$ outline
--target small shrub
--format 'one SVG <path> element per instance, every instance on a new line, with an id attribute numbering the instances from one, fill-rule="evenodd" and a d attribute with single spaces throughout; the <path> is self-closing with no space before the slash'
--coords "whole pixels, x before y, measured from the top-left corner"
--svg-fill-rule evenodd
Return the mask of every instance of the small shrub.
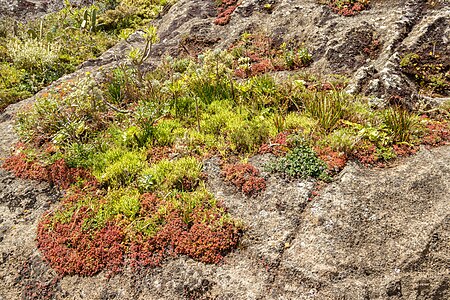
<path id="1" fill-rule="evenodd" d="M 313 149 L 304 143 L 301 143 L 293 149 L 284 157 L 278 158 L 275 162 L 268 166 L 271 171 L 279 172 L 287 175 L 292 177 L 301 178 L 313 177 L 317 178 L 326 179 L 327 177 L 325 170 L 327 169 L 327 165 L 320 159 L 317 156 Z"/>
<path id="2" fill-rule="evenodd" d="M 223 168 L 222 174 L 225 178 L 225 180 L 230 182 L 243 192 L 246 196 L 252 196 L 256 195 L 265 190 L 266 186 L 266 183 L 264 178 L 260 176 L 260 171 L 250 164 L 243 164 L 225 165 Z"/>

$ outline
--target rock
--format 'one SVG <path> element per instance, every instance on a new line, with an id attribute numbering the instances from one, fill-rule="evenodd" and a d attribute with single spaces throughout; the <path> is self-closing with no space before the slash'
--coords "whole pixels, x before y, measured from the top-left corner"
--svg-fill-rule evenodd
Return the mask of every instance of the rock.
<path id="1" fill-rule="evenodd" d="M 390 283 L 389 283 L 386 289 L 386 292 L 387 296 L 391 297 L 395 296 L 400 297 L 402 297 L 401 281 L 395 281 Z"/>
<path id="2" fill-rule="evenodd" d="M 337 179 L 326 187 L 313 201 L 307 201 L 315 183 L 307 180 L 286 180 L 267 174 L 267 191 L 255 198 L 244 197 L 221 179 L 218 158 L 212 158 L 204 163 L 211 191 L 225 203 L 232 215 L 242 219 L 247 228 L 239 249 L 227 255 L 223 263 L 216 265 L 206 265 L 185 257 L 170 259 L 159 268 L 143 270 L 137 273 L 128 270 L 111 278 L 102 273 L 92 277 L 71 276 L 60 279 L 44 262 L 35 245 L 36 226 L 42 214 L 53 206 L 60 194 L 46 184 L 18 179 L 0 169 L 0 299 L 30 299 L 32 295 L 57 299 L 386 299 L 400 297 L 407 299 L 450 299 L 450 216 L 448 209 L 450 202 L 450 145 L 431 150 L 424 148 L 415 156 L 398 161 L 395 166 L 383 169 L 368 169 L 355 164 L 348 165 Z M 449 8 L 446 2 L 436 1 L 440 4 L 430 8 L 427 1 L 373 1 L 371 9 L 349 18 L 336 15 L 327 7 L 312 1 L 288 0 L 271 1 L 272 8 L 270 13 L 262 7 L 266 1 L 244 0 L 225 27 L 214 25 L 215 5 L 211 0 L 179 0 L 157 23 L 161 40 L 146 65 L 150 68 L 158 63 L 163 53 L 179 54 L 184 51 L 195 53 L 205 48 L 226 48 L 244 32 L 254 30 L 272 34 L 278 42 L 294 39 L 305 43 L 314 55 L 314 63 L 309 71 L 344 74 L 354 78 L 348 92 L 370 94 L 379 107 L 385 105 L 392 96 L 402 96 L 406 105 L 413 107 L 420 100 L 415 83 L 405 76 L 399 66 L 402 52 L 416 50 L 436 40 L 443 49 L 449 44 Z M 75 72 L 56 81 L 54 85 L 90 71 L 101 81 L 101 72 L 123 62 L 131 46 L 143 47 L 143 40 L 139 32 L 109 50 L 97 59 L 86 62 Z M 14 129 L 14 114 L 35 100 L 31 98 L 7 108 L 0 116 L 0 158 L 4 158 L 17 139 Z M 377 40 L 380 46 L 371 53 L 363 50 Z M 262 165 L 267 158 L 258 156 L 251 159 L 255 165 Z M 1 7 L 18 1 L 8 0 Z"/>

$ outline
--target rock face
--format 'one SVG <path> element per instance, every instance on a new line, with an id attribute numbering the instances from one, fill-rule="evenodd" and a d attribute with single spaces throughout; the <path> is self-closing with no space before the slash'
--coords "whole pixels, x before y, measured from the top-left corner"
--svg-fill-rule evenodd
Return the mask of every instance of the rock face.
<path id="1" fill-rule="evenodd" d="M 57 11 L 64 7 L 64 0 L 2 0 L 0 3 L 0 17 L 13 17 L 23 21 L 28 19 L 33 18 L 39 17 L 51 12 Z M 95 1 L 89 0 L 68 0 L 73 5 L 84 5 L 93 3 Z"/>
<path id="2" fill-rule="evenodd" d="M 168 260 L 160 268 L 144 270 L 136 274 L 128 270 L 109 279 L 105 273 L 88 278 L 73 276 L 60 279 L 43 261 L 35 242 L 36 225 L 41 215 L 57 201 L 59 193 L 46 184 L 21 180 L 0 169 L 0 295 L 0 299 L 270 299 L 450 299 L 450 214 L 448 210 L 450 203 L 450 145 L 431 150 L 423 148 L 416 156 L 397 161 L 396 165 L 383 169 L 368 169 L 355 164 L 348 165 L 336 180 L 320 191 L 320 195 L 309 201 L 315 183 L 305 180 L 289 181 L 270 175 L 266 192 L 255 198 L 245 198 L 221 180 L 217 158 L 204 162 L 211 191 L 226 204 L 232 214 L 242 220 L 247 227 L 239 249 L 228 255 L 220 265 L 206 265 L 184 257 Z M 264 8 L 265 1 L 244 0 L 226 26 L 213 25 L 215 7 L 212 1 L 195 1 L 181 0 L 171 8 L 167 14 L 158 20 L 161 43 L 155 46 L 149 66 L 158 63 L 159 56 L 166 52 L 174 54 L 210 47 L 225 48 L 246 31 L 262 30 L 280 40 L 296 39 L 309 47 L 315 59 L 312 69 L 325 73 L 342 73 L 353 77 L 352 90 L 373 95 L 383 102 L 393 95 L 404 96 L 410 105 L 417 104 L 416 86 L 399 69 L 400 53 L 414 51 L 433 42 L 441 49 L 448 47 L 450 10 L 447 2 L 438 2 L 434 8 L 426 1 L 373 1 L 371 9 L 351 18 L 340 17 L 313 1 L 273 1 L 271 13 Z M 123 60 L 130 46 L 144 46 L 138 32 L 97 59 L 84 63 L 77 72 L 60 79 L 56 84 L 73 77 L 111 67 Z M 13 129 L 14 115 L 24 105 L 34 102 L 32 98 L 7 108 L 0 118 L 0 158 L 4 158 L 17 139 Z M 267 158 L 255 156 L 251 162 L 258 167 Z M 375 39 L 381 45 L 368 52 L 363 50 L 372 45 Z"/>
<path id="3" fill-rule="evenodd" d="M 225 26 L 213 26 L 210 17 L 215 12 L 209 1 L 179 1 L 159 24 L 163 43 L 173 43 L 181 36 L 188 36 L 187 42 L 194 44 L 198 40 L 206 46 L 223 48 L 227 47 L 244 32 L 263 32 L 279 42 L 293 40 L 304 43 L 313 54 L 314 60 L 312 70 L 324 74 L 342 74 L 354 78 L 348 92 L 365 94 L 378 98 L 379 102 L 387 102 L 392 97 L 401 97 L 408 106 L 415 106 L 419 100 L 416 84 L 403 74 L 400 68 L 400 60 L 404 54 L 426 49 L 447 56 L 450 39 L 450 5 L 444 1 L 415 0 L 411 1 L 373 1 L 370 9 L 350 18 L 335 15 L 327 6 L 318 5 L 316 1 L 297 1 L 287 0 L 271 1 L 271 10 L 264 9 L 266 1 L 248 0 L 241 3 L 232 16 L 229 24 Z"/>

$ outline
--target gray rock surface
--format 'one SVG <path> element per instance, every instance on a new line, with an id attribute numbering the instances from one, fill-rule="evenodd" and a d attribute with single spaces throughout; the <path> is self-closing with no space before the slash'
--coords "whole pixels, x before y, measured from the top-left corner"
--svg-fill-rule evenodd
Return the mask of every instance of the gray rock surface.
<path id="1" fill-rule="evenodd" d="M 214 158 L 205 162 L 211 191 L 224 202 L 234 216 L 242 219 L 247 228 L 239 249 L 229 254 L 220 265 L 206 265 L 185 257 L 170 259 L 159 268 L 144 270 L 136 274 L 128 270 L 111 278 L 102 273 L 90 278 L 75 276 L 60 278 L 44 263 L 35 243 L 36 225 L 41 215 L 56 204 L 59 193 L 46 184 L 18 179 L 0 169 L 0 299 L 292 299 L 450 299 L 450 212 L 450 145 L 431 150 L 423 148 L 416 156 L 400 160 L 386 169 L 368 169 L 355 164 L 348 165 L 336 180 L 320 191 L 320 196 L 308 201 L 315 183 L 303 180 L 289 181 L 268 175 L 268 191 L 255 198 L 246 198 L 224 183 L 219 175 L 218 161 Z M 184 37 L 189 36 L 188 50 L 197 47 L 226 47 L 243 32 L 255 29 L 266 31 L 276 38 L 287 40 L 293 38 L 304 41 L 314 55 L 313 71 L 343 73 L 354 77 L 352 90 L 375 95 L 381 102 L 400 90 L 412 104 L 417 99 L 416 88 L 398 69 L 399 52 L 405 49 L 414 49 L 435 38 L 446 48 L 449 42 L 449 8 L 446 3 L 431 9 L 426 1 L 373 1 L 372 9 L 351 18 L 340 17 L 313 1 L 275 0 L 271 15 L 264 10 L 262 1 L 245 0 L 235 12 L 229 25 L 222 27 L 213 24 L 215 8 L 211 1 L 196 1 L 180 0 L 158 21 L 161 43 L 155 46 L 148 67 L 158 63 L 160 55 L 166 52 L 176 54 L 186 50 L 178 44 Z M 98 74 L 124 59 L 130 45 L 142 46 L 142 39 L 138 33 L 108 51 L 98 59 L 85 62 L 76 73 L 61 78 L 56 84 L 89 71 Z M 7 108 L 0 116 L 0 158 L 4 158 L 18 138 L 13 129 L 15 112 L 34 102 L 32 98 Z M 375 32 L 382 45 L 378 54 L 372 58 L 365 55 L 362 49 Z M 254 157 L 252 162 L 257 166 L 268 157 Z"/>
<path id="2" fill-rule="evenodd" d="M 0 3 L 0 17 L 14 17 L 18 19 L 23 21 L 29 19 L 36 18 L 44 15 L 47 13 L 53 12 L 59 10 L 64 7 L 64 0 L 2 0 Z M 90 0 L 68 0 L 73 5 L 84 5 L 92 3 L 96 1 Z"/>

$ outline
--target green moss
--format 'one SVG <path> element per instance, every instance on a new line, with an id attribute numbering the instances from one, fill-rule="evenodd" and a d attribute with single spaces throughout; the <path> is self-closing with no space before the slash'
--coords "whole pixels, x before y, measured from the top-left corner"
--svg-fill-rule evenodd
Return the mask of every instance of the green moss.
<path id="1" fill-rule="evenodd" d="M 86 220 L 84 226 L 86 228 L 101 228 L 105 226 L 108 221 L 112 221 L 118 218 L 124 218 L 126 223 L 129 223 L 135 220 L 140 210 L 139 192 L 137 190 L 130 188 L 121 188 L 119 189 L 114 189 L 110 190 L 104 199 L 102 204 L 100 204 L 92 218 Z"/>
<path id="2" fill-rule="evenodd" d="M 171 161 L 165 159 L 143 170 L 140 175 L 138 180 L 141 191 L 153 191 L 157 190 L 164 191 L 169 191 L 173 189 L 181 191 L 192 190 L 198 185 L 202 172 L 202 164 L 197 161 L 194 157 L 184 157 L 177 160 Z"/>
<path id="3" fill-rule="evenodd" d="M 146 165 L 146 156 L 139 152 L 131 152 L 127 150 L 117 149 L 107 150 L 106 153 L 99 154 L 95 159 L 95 163 L 93 173 L 96 178 L 102 183 L 114 188 L 131 185 L 134 182 L 141 171 Z"/>
<path id="4" fill-rule="evenodd" d="M 295 131 L 302 131 L 305 136 L 309 135 L 316 129 L 318 125 L 317 121 L 303 114 L 301 114 L 297 112 L 292 112 L 288 114 L 287 114 L 285 118 L 285 122 L 284 126 L 286 130 Z"/>
<path id="5" fill-rule="evenodd" d="M 182 124 L 177 120 L 173 119 L 166 119 L 161 121 L 154 127 L 153 132 L 153 144 L 161 146 L 171 146 L 174 142 L 178 135 L 177 133 L 183 132 L 182 128 Z"/>
<path id="6" fill-rule="evenodd" d="M 272 122 L 268 119 L 261 117 L 256 117 L 250 121 L 242 121 L 238 123 L 229 123 L 227 127 L 229 130 L 229 134 L 230 140 L 232 144 L 232 150 L 242 153 L 251 153 L 257 151 L 262 144 L 267 141 L 269 137 L 275 135 L 277 131 Z"/>
<path id="7" fill-rule="evenodd" d="M 347 153 L 352 153 L 355 147 L 361 138 L 360 134 L 352 128 L 339 128 L 334 131 L 318 141 L 317 144 L 322 147 L 331 147 L 332 150 L 337 151 L 341 151 Z"/>

